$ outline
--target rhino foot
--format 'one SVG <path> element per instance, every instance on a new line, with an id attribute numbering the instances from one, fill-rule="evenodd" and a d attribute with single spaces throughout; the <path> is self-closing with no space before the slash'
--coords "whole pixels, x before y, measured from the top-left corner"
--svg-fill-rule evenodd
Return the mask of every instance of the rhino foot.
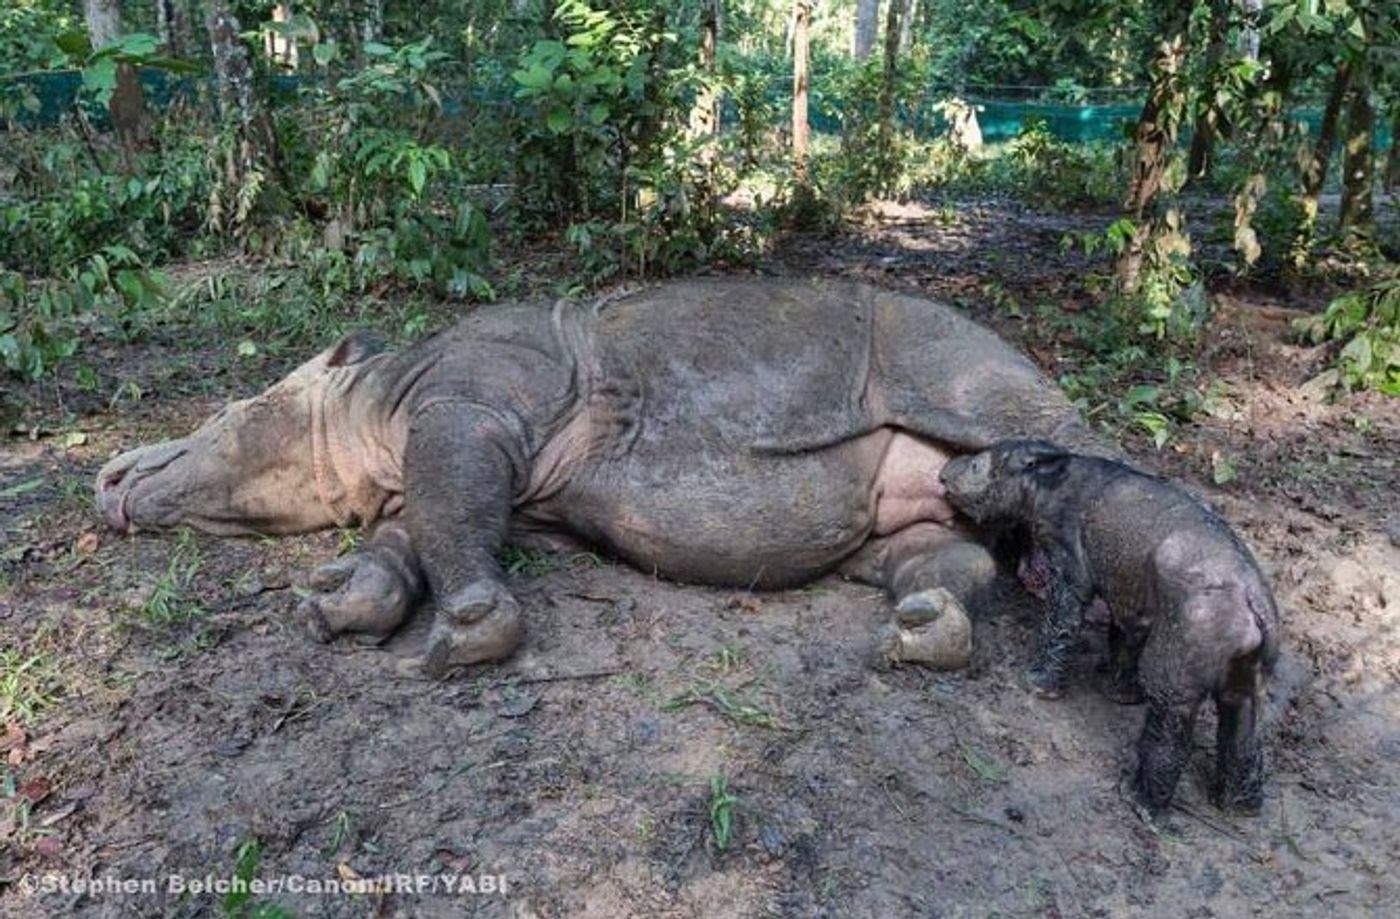
<path id="1" fill-rule="evenodd" d="M 941 587 L 918 591 L 903 598 L 897 606 L 895 622 L 885 628 L 881 638 L 881 652 L 888 661 L 900 663 L 916 663 L 940 670 L 954 670 L 966 667 L 970 660 L 972 645 L 972 626 L 966 610 L 951 592 Z"/>
<path id="2" fill-rule="evenodd" d="M 334 560 L 316 569 L 307 581 L 314 592 L 304 598 L 297 608 L 297 617 L 312 639 L 326 643 L 343 632 L 364 633 L 381 640 L 398 628 L 406 618 L 416 594 L 414 586 L 394 562 L 372 549 L 365 549 Z"/>
<path id="3" fill-rule="evenodd" d="M 423 672 L 431 678 L 441 677 L 454 667 L 504 658 L 513 652 L 524 636 L 524 621 L 518 601 L 501 585 L 488 581 L 478 581 L 454 594 L 441 603 L 438 615 L 428 639 L 427 650 L 422 661 Z"/>

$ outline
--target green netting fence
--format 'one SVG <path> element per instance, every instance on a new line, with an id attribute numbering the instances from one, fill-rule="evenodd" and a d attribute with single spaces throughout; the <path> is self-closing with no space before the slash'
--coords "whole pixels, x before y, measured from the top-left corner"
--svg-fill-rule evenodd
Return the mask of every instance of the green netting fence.
<path id="1" fill-rule="evenodd" d="M 1053 135 L 1068 142 L 1119 142 L 1140 113 L 1140 103 L 1079 104 L 983 98 L 970 91 L 964 98 L 977 107 L 978 121 L 985 141 L 996 144 L 1016 137 L 1030 121 L 1041 120 Z M 39 107 L 32 112 L 10 104 L 17 123 L 30 127 L 54 124 L 74 109 L 82 82 L 78 71 L 61 71 L 0 78 L 0 98 L 16 99 L 23 90 L 31 92 Z M 148 105 L 160 110 L 180 100 L 196 106 L 207 104 L 207 81 L 173 76 L 161 70 L 143 69 L 140 74 Z M 496 85 L 477 84 L 464 93 L 446 94 L 445 109 L 450 118 L 512 105 L 513 89 L 503 71 Z M 813 131 L 838 135 L 842 128 L 840 101 L 823 92 L 823 74 L 815 74 L 810 119 Z M 947 128 L 944 120 L 931 104 L 902 109 L 899 116 L 918 138 L 933 139 Z M 309 79 L 295 76 L 273 76 L 269 88 L 274 105 L 295 101 L 298 90 Z M 1313 135 L 1319 130 L 1321 110 L 1302 106 L 1289 111 L 1290 120 L 1303 123 Z M 786 97 L 776 79 L 769 92 L 771 108 L 785 114 Z M 1389 131 L 1378 125 L 1375 140 L 1376 149 L 1385 150 L 1390 146 Z M 93 117 L 102 127 L 100 111 Z M 733 108 L 725 117 L 732 122 Z"/>

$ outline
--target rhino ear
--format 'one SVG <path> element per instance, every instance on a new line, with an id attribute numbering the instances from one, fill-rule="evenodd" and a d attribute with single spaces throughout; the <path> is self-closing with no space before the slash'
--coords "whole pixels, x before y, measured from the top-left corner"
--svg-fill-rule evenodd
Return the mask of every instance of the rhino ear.
<path id="1" fill-rule="evenodd" d="M 334 348 L 327 361 L 327 367 L 337 367 L 353 365 L 383 351 L 386 346 L 382 338 L 375 334 L 366 330 L 358 330 L 345 336 Z"/>

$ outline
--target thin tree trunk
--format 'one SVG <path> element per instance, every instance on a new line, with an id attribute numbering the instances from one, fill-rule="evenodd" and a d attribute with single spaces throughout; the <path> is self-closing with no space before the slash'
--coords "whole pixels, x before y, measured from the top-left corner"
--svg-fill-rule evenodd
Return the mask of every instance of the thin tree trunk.
<path id="1" fill-rule="evenodd" d="M 792 116 L 792 149 L 794 173 L 799 183 L 805 183 L 807 176 L 807 163 L 810 145 L 810 129 L 808 120 L 809 58 L 811 0 L 795 0 L 792 29 L 793 83 Z"/>
<path id="2" fill-rule="evenodd" d="M 904 53 L 911 47 L 913 31 L 913 27 L 918 0 L 901 0 L 902 4 L 899 50 Z"/>
<path id="3" fill-rule="evenodd" d="M 1165 179 L 1170 149 L 1175 144 L 1183 102 L 1180 73 L 1187 49 L 1186 34 L 1192 3 L 1177 0 L 1171 8 L 1152 68 L 1152 76 L 1149 94 L 1135 129 L 1129 190 L 1125 203 L 1125 214 L 1133 221 L 1135 229 L 1118 262 L 1117 272 L 1120 285 L 1124 292 L 1131 293 L 1137 290 L 1147 246 L 1156 229 L 1152 208 Z"/>
<path id="4" fill-rule="evenodd" d="M 138 73 L 134 67 L 125 63 L 117 65 L 116 85 L 108 106 L 110 121 L 129 168 L 131 154 L 148 138 L 148 126 L 143 94 Z M 84 14 L 93 48 L 98 49 L 117 41 L 122 32 L 119 0 L 83 0 Z"/>
<path id="5" fill-rule="evenodd" d="M 1198 100 L 1187 169 L 1187 182 L 1208 178 L 1212 150 L 1219 131 L 1222 114 L 1216 98 L 1219 87 L 1219 70 L 1225 56 L 1230 7 L 1233 0 L 1213 0 L 1205 65 L 1205 82 Z"/>
<path id="6" fill-rule="evenodd" d="M 226 205 L 222 214 L 211 214 L 211 221 L 224 229 L 243 224 L 247 219 L 258 196 L 257 191 L 266 177 L 260 168 L 264 162 L 276 167 L 275 135 L 266 114 L 259 109 L 254 92 L 253 74 L 248 50 L 239 37 L 240 25 L 227 0 L 207 0 L 206 26 L 211 46 L 217 99 L 223 120 L 233 125 L 233 139 L 225 161 L 225 187 L 233 195 L 231 212 Z"/>
<path id="7" fill-rule="evenodd" d="M 1351 96 L 1348 108 L 1342 196 L 1339 229 L 1343 235 L 1369 235 L 1373 229 L 1373 203 L 1374 157 L 1373 153 L 1374 111 L 1371 101 L 1369 69 L 1364 58 L 1357 66 L 1352 83 Z"/>
<path id="8" fill-rule="evenodd" d="M 296 41 L 284 34 L 274 31 L 270 28 L 264 32 L 264 50 L 268 58 L 275 64 L 295 72 L 298 65 L 298 49 Z M 271 9 L 271 23 L 284 26 L 291 21 L 294 11 L 292 2 L 279 2 Z"/>
<path id="9" fill-rule="evenodd" d="M 720 126 L 720 99 L 718 90 L 717 53 L 718 39 L 723 17 L 723 0 L 704 0 L 701 16 L 699 60 L 703 80 L 690 115 L 690 124 L 693 135 L 706 141 L 705 152 L 707 159 L 712 159 L 714 152 L 714 139 L 718 137 Z"/>
<path id="10" fill-rule="evenodd" d="M 877 155 L 881 189 L 885 193 L 896 177 L 897 167 L 894 145 L 895 131 L 895 105 L 901 14 L 903 0 L 889 0 L 886 23 L 882 80 L 878 104 Z"/>
<path id="11" fill-rule="evenodd" d="M 1242 56 L 1250 60 L 1258 60 L 1260 49 L 1260 35 L 1258 26 L 1263 7 L 1263 0 L 1243 0 L 1244 16 L 1244 24 L 1240 39 L 1240 51 Z"/>
<path id="12" fill-rule="evenodd" d="M 1400 188 L 1400 102 L 1393 106 L 1391 129 L 1390 147 L 1384 181 L 1384 187 L 1387 192 L 1393 192 Z"/>
<path id="13" fill-rule="evenodd" d="M 879 26 L 879 10 L 880 0 L 856 0 L 852 50 L 853 57 L 858 61 L 866 61 L 872 52 L 875 44 Z"/>
<path id="14" fill-rule="evenodd" d="M 1344 60 L 1337 65 L 1321 123 L 1318 138 L 1303 172 L 1303 205 L 1306 219 L 1315 220 L 1318 204 L 1318 198 L 1325 182 L 1336 137 L 1342 107 L 1350 88 L 1352 76 L 1352 64 L 1350 60 Z"/>
<path id="15" fill-rule="evenodd" d="M 178 57 L 188 56 L 194 51 L 195 43 L 192 36 L 191 14 L 188 0 L 155 0 L 157 24 L 157 32 L 161 47 L 167 54 Z"/>
<path id="16" fill-rule="evenodd" d="M 359 30 L 362 45 L 382 40 L 384 22 L 383 0 L 363 0 Z"/>

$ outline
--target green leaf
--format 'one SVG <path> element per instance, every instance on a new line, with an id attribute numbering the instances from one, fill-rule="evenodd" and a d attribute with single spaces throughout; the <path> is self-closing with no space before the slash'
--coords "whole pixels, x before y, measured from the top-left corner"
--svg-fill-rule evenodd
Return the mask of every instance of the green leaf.
<path id="1" fill-rule="evenodd" d="M 322 66 L 326 66 L 336 59 L 338 52 L 338 44 L 334 38 L 328 38 L 312 47 L 312 52 L 313 58 L 318 65 Z"/>
<path id="2" fill-rule="evenodd" d="M 113 44 L 119 51 L 123 55 L 139 58 L 152 54 L 157 50 L 159 43 L 155 36 L 145 33 L 131 33 L 119 37 Z"/>
<path id="3" fill-rule="evenodd" d="M 63 52 L 73 58 L 86 59 L 92 52 L 92 46 L 86 31 L 73 30 L 64 32 L 54 37 L 54 43 Z"/>
<path id="4" fill-rule="evenodd" d="M 45 483 L 45 478 L 35 478 L 23 481 L 0 491 L 0 499 L 7 499 L 17 497 L 37 489 Z"/>
<path id="5" fill-rule="evenodd" d="M 1227 484 L 1238 477 L 1238 471 L 1232 460 L 1224 454 L 1217 451 L 1212 453 L 1211 460 L 1213 482 L 1217 485 Z"/>
<path id="6" fill-rule="evenodd" d="M 569 111 L 561 107 L 557 107 L 550 110 L 546 117 L 546 124 L 550 131 L 556 134 L 566 133 L 571 127 L 572 121 Z"/>
<path id="7" fill-rule="evenodd" d="M 363 47 L 363 52 L 370 56 L 381 57 L 391 55 L 394 50 L 389 46 L 380 42 L 371 41 L 365 43 Z"/>
<path id="8" fill-rule="evenodd" d="M 410 186 L 416 198 L 421 195 L 425 186 L 427 177 L 427 168 L 425 162 L 420 158 L 415 158 L 409 164 L 407 173 Z"/>
<path id="9" fill-rule="evenodd" d="M 106 105 L 115 89 L 116 81 L 117 62 L 109 57 L 96 60 L 82 71 L 82 82 L 85 90 L 94 94 L 100 103 Z"/>

